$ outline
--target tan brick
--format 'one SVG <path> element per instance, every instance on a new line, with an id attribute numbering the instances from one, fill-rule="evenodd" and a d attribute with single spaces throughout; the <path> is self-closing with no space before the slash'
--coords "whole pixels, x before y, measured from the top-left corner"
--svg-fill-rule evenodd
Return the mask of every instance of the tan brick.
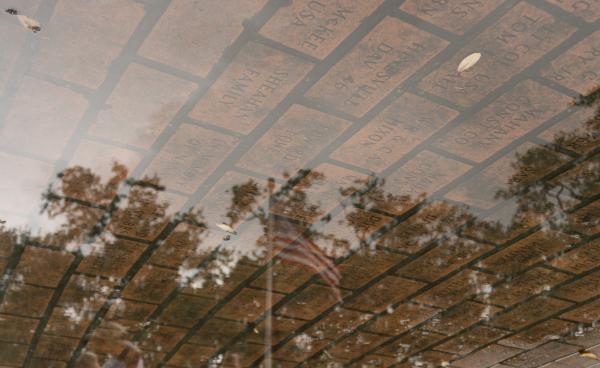
<path id="1" fill-rule="evenodd" d="M 187 367 L 198 366 L 204 364 L 212 355 L 215 351 L 215 348 L 203 347 L 199 346 L 190 344 L 183 344 L 179 350 L 169 359 L 168 363 L 180 367 Z"/>
<path id="2" fill-rule="evenodd" d="M 357 309 L 363 311 L 368 311 L 377 313 L 383 311 L 391 305 L 401 301 L 427 284 L 411 280 L 393 276 L 387 276 L 367 289 L 349 302 L 345 303 L 345 307 Z"/>
<path id="3" fill-rule="evenodd" d="M 283 297 L 283 294 L 271 293 L 271 305 L 267 305 L 267 291 L 245 288 L 240 292 L 222 308 L 215 314 L 220 317 L 241 321 L 252 321 L 259 317 Z"/>
<path id="4" fill-rule="evenodd" d="M 594 1 L 584 0 L 547 0 L 551 3 L 576 16 L 583 18 L 587 22 L 592 22 L 600 18 L 600 4 Z"/>
<path id="5" fill-rule="evenodd" d="M 540 323 L 518 334 L 511 336 L 500 341 L 501 344 L 518 348 L 529 350 L 549 341 L 558 339 L 561 335 L 565 335 L 577 329 L 577 324 L 570 322 L 555 319 L 551 319 Z"/>
<path id="6" fill-rule="evenodd" d="M 390 268 L 405 258 L 404 256 L 386 251 L 379 251 L 372 253 L 364 250 L 353 255 L 342 263 L 338 265 L 342 277 L 339 285 L 346 288 L 359 288 L 368 282 L 380 273 Z"/>
<path id="7" fill-rule="evenodd" d="M 53 293 L 53 289 L 44 288 L 25 284 L 12 284 L 6 290 L 3 302 L 0 305 L 0 311 L 8 313 L 31 317 L 42 317 Z"/>
<path id="8" fill-rule="evenodd" d="M 376 172 L 384 170 L 422 142 L 458 115 L 456 111 L 409 93 L 405 93 L 380 113 L 342 145 L 330 156 L 334 159 L 361 167 Z"/>
<path id="9" fill-rule="evenodd" d="M 499 285 L 495 285 L 490 293 L 483 294 L 477 297 L 478 301 L 486 302 L 507 307 L 511 306 L 533 295 L 541 293 L 551 288 L 555 285 L 569 279 L 569 275 L 562 273 L 553 271 L 543 268 L 534 268 L 509 280 Z"/>
<path id="10" fill-rule="evenodd" d="M 333 357 L 338 357 L 343 359 L 347 359 L 355 357 L 370 350 L 388 338 L 385 336 L 362 332 L 358 332 L 336 343 L 336 345 L 328 350 Z"/>
<path id="11" fill-rule="evenodd" d="M 181 1 L 170 4 L 141 47 L 139 53 L 145 57 L 200 76 L 206 77 L 223 53 L 243 31 L 243 22 L 252 17 L 268 1 L 264 0 L 253 0 L 240 3 L 216 3 L 209 0 L 203 0 L 194 2 Z"/>
<path id="12" fill-rule="evenodd" d="M 58 301 L 58 305 L 65 307 L 85 307 L 91 310 L 98 310 L 105 302 L 110 293 L 113 289 L 115 282 L 96 277 L 81 275 L 72 275 L 64 289 Z"/>
<path id="13" fill-rule="evenodd" d="M 295 318 L 309 320 L 314 318 L 338 302 L 338 301 L 334 293 L 329 286 L 325 286 L 313 284 L 295 296 L 285 305 L 278 310 L 276 314 Z"/>
<path id="14" fill-rule="evenodd" d="M 84 97 L 75 92 L 48 82 L 24 76 L 20 85 L 7 116 L 0 137 L 0 144 L 15 149 L 21 150 L 42 157 L 55 160 L 60 158 L 65 147 L 75 130 L 89 104 Z"/>
<path id="15" fill-rule="evenodd" d="M 305 331 L 305 333 L 319 339 L 330 339 L 332 340 L 352 330 L 365 322 L 371 318 L 370 314 L 360 312 L 347 309 L 339 308 L 330 313 L 311 327 Z"/>
<path id="16" fill-rule="evenodd" d="M 121 299 L 118 299 L 112 303 L 106 315 L 106 320 L 125 327 L 126 328 L 131 331 L 139 331 L 147 319 L 155 309 L 156 305 L 145 303 Z"/>
<path id="17" fill-rule="evenodd" d="M 491 250 L 493 248 L 486 244 L 476 243 L 472 241 L 458 238 L 452 241 L 447 241 L 439 245 L 400 269 L 397 274 L 429 281 L 434 281 L 458 268 L 476 258 Z"/>
<path id="18" fill-rule="evenodd" d="M 543 11 L 529 4 L 522 3 L 516 5 L 488 28 L 480 33 L 464 47 L 441 65 L 438 69 L 422 80 L 419 85 L 423 89 L 458 104 L 465 106 L 470 106 L 479 101 L 502 84 L 524 69 L 565 40 L 574 32 L 574 28 Z M 478 52 L 482 54 L 481 60 L 471 69 L 462 73 L 457 73 L 457 67 L 462 60 L 473 52 Z"/>
<path id="19" fill-rule="evenodd" d="M 600 259 L 600 239 L 597 239 L 571 251 L 555 259 L 551 262 L 553 266 L 576 273 L 584 272 L 598 266 Z"/>
<path id="20" fill-rule="evenodd" d="M 256 344 L 241 342 L 235 344 L 224 354 L 223 361 L 224 366 L 236 367 L 245 366 L 243 367 L 253 366 L 253 362 L 265 353 L 266 349 L 266 346 L 260 344 Z"/>
<path id="21" fill-rule="evenodd" d="M 416 301 L 443 308 L 447 308 L 465 299 L 471 295 L 476 293 L 480 293 L 497 281 L 497 277 L 484 273 L 468 269 L 458 273 L 447 280 L 437 285 L 414 298 Z"/>
<path id="22" fill-rule="evenodd" d="M 472 354 L 462 359 L 452 362 L 453 365 L 460 368 L 469 368 L 474 366 L 479 367 L 489 367 L 521 352 L 521 350 L 496 344 L 492 344 L 487 347 Z"/>
<path id="23" fill-rule="evenodd" d="M 177 279 L 178 273 L 172 270 L 155 266 L 148 265 L 144 265 L 129 282 L 122 293 L 123 297 L 130 299 L 153 303 L 161 303 L 178 285 Z"/>
<path id="24" fill-rule="evenodd" d="M 130 64 L 128 68 L 115 88 L 90 128 L 90 133 L 95 136 L 146 149 L 152 145 L 195 89 L 195 84 L 167 74 L 136 64 Z"/>
<path id="25" fill-rule="evenodd" d="M 526 133 L 537 127 L 563 110 L 568 106 L 568 97 L 532 81 L 527 80 L 522 82 L 470 118 L 466 120 L 439 139 L 435 144 L 438 147 L 460 156 L 477 162 L 481 162 Z"/>
<path id="26" fill-rule="evenodd" d="M 365 367 L 372 367 L 383 368 L 391 366 L 398 361 L 396 359 L 388 356 L 373 354 L 369 354 L 351 366 L 352 368 Z"/>
<path id="27" fill-rule="evenodd" d="M 367 16 L 383 2 L 379 0 L 370 1 L 360 0 L 323 0 L 319 1 L 295 0 L 288 5 L 280 7 L 273 17 L 262 27 L 260 33 L 287 46 L 315 57 L 323 59 L 345 39 L 361 22 Z"/>
<path id="28" fill-rule="evenodd" d="M 461 227 L 470 217 L 470 213 L 465 210 L 443 201 L 431 201 L 415 214 L 391 228 L 388 232 L 378 239 L 378 244 L 387 248 L 394 249 L 409 253 L 415 253 L 426 247 L 438 241 L 444 234 L 455 233 L 457 228 Z"/>
<path id="29" fill-rule="evenodd" d="M 395 197 L 391 200 L 388 200 L 387 206 L 379 203 L 379 207 L 394 214 L 400 214 L 411 208 L 428 196 L 432 194 L 459 177 L 465 173 L 470 169 L 469 165 L 439 155 L 428 151 L 422 151 L 413 158 L 403 165 L 396 171 L 386 178 L 386 182 L 383 189 Z"/>
<path id="30" fill-rule="evenodd" d="M 539 296 L 524 303 L 511 310 L 496 317 L 489 323 L 493 326 L 501 327 L 506 329 L 517 330 L 556 313 L 563 309 L 573 305 L 573 303 L 568 302 L 553 298 L 543 296 Z"/>
<path id="31" fill-rule="evenodd" d="M 517 366 L 525 368 L 530 368 L 537 367 L 560 357 L 565 356 L 578 351 L 579 347 L 556 342 L 550 342 L 546 344 L 506 361 L 507 364 L 511 366 Z"/>
<path id="32" fill-rule="evenodd" d="M 42 335 L 37 346 L 37 348 L 34 354 L 37 358 L 42 358 L 68 361 L 79 342 L 79 339 L 77 339 L 47 335 Z"/>
<path id="33" fill-rule="evenodd" d="M 189 286 L 184 289 L 185 293 L 201 296 L 212 299 L 216 301 L 225 297 L 236 288 L 256 271 L 256 267 L 239 263 L 231 269 L 229 275 L 223 275 L 223 284 L 214 279 L 207 279 L 202 287 L 196 288 Z"/>
<path id="34" fill-rule="evenodd" d="M 174 214 L 181 208 L 187 199 L 186 197 L 168 192 L 157 191 L 153 188 L 139 187 L 134 187 L 129 191 L 126 203 L 113 214 L 109 227 L 110 230 L 117 234 L 148 241 L 154 240 L 173 218 Z"/>
<path id="35" fill-rule="evenodd" d="M 516 188 L 520 188 L 531 183 L 552 171 L 565 162 L 566 158 L 551 151 L 530 143 L 525 143 L 510 152 L 461 184 L 461 185 L 447 193 L 445 197 L 449 199 L 487 210 L 504 201 L 496 195 Z M 539 160 L 532 164 L 527 165 L 519 158 L 535 151 L 537 154 L 544 155 L 548 159 L 543 161 Z M 519 168 L 514 168 L 517 163 Z"/>
<path id="36" fill-rule="evenodd" d="M 3 342 L 0 341 L 0 364 L 5 364 L 11 366 L 21 366 L 25 359 L 27 355 L 28 349 L 28 345 L 25 345 Z"/>
<path id="37" fill-rule="evenodd" d="M 273 346 L 277 344 L 286 337 L 291 334 L 297 329 L 304 325 L 305 321 L 296 319 L 288 318 L 280 316 L 273 316 L 271 319 L 271 325 L 270 340 Z M 266 319 L 259 323 L 252 332 L 245 336 L 244 341 L 249 341 L 258 344 L 266 344 Z"/>
<path id="38" fill-rule="evenodd" d="M 34 334 L 39 321 L 35 319 L 18 317 L 16 316 L 0 315 L 0 341 L 11 342 L 22 344 L 29 344 Z"/>
<path id="39" fill-rule="evenodd" d="M 160 265 L 170 267 L 178 267 L 182 265 L 184 261 L 195 260 L 199 262 L 203 258 L 201 253 L 197 253 L 198 249 L 202 244 L 202 236 L 205 232 L 204 228 L 183 223 L 180 223 L 160 245 L 153 253 L 149 262 Z"/>
<path id="40" fill-rule="evenodd" d="M 64 273 L 69 267 L 74 256 L 68 253 L 55 251 L 49 249 L 39 248 L 29 246 L 25 248 L 20 260 L 15 270 L 15 274 L 22 276 L 25 282 L 42 286 L 52 287 L 56 287 L 61 279 Z"/>
<path id="41" fill-rule="evenodd" d="M 33 61 L 33 70 L 91 88 L 98 88 L 106 78 L 109 66 L 117 57 L 138 25 L 144 15 L 144 8 L 142 4 L 125 0 L 119 0 L 108 2 L 81 3 L 74 0 L 61 0 L 56 4 L 49 24 L 43 26 L 43 31 L 46 38 Z"/>
<path id="42" fill-rule="evenodd" d="M 431 321 L 424 326 L 425 329 L 449 335 L 454 334 L 480 321 L 488 318 L 498 312 L 501 308 L 477 303 L 469 301 L 465 301 L 464 303 L 452 308 L 437 316 Z"/>
<path id="43" fill-rule="evenodd" d="M 97 310 L 91 309 L 87 309 L 85 303 L 83 306 L 75 305 L 67 308 L 58 306 L 54 307 L 45 329 L 44 332 L 51 335 L 57 335 L 67 337 L 79 338 L 83 337 Z"/>
<path id="44" fill-rule="evenodd" d="M 312 64 L 264 45 L 251 42 L 244 46 L 220 77 L 205 94 L 189 115 L 193 118 L 206 121 L 234 131 L 246 134 L 253 130 L 285 97 L 306 74 L 311 68 Z"/>
<path id="45" fill-rule="evenodd" d="M 144 339 L 140 341 L 140 346 L 142 349 L 154 351 L 170 351 L 183 337 L 189 330 L 166 326 L 154 325 L 148 332 Z"/>
<path id="46" fill-rule="evenodd" d="M 289 262 L 281 262 L 274 265 L 271 269 L 271 271 L 267 270 L 250 285 L 257 287 L 266 288 L 267 282 L 267 273 L 272 272 L 272 290 L 282 293 L 290 293 L 306 282 L 316 273 L 315 270 Z"/>
<path id="47" fill-rule="evenodd" d="M 319 351 L 329 343 L 329 340 L 308 339 L 303 334 L 291 340 L 278 350 L 273 353 L 274 358 L 297 362 L 302 362 Z"/>
<path id="48" fill-rule="evenodd" d="M 497 7 L 505 1 L 497 0 L 483 2 L 479 1 L 465 2 L 454 1 L 416 0 L 410 0 L 404 2 L 399 9 L 454 33 L 463 34 L 473 26 L 478 23 L 483 19 Z"/>
<path id="49" fill-rule="evenodd" d="M 339 62 L 308 92 L 307 96 L 311 99 L 357 117 L 362 116 L 413 73 L 446 47 L 447 42 L 401 21 L 395 18 L 386 17 Z"/>
<path id="50" fill-rule="evenodd" d="M 92 176 L 81 176 L 78 181 L 72 180 L 73 185 L 68 188 L 62 187 L 64 194 L 70 197 L 101 204 L 107 204 L 113 199 L 119 187 L 112 188 L 108 183 L 114 181 L 124 180 L 125 178 L 121 177 L 117 167 L 113 166 L 116 164 L 124 168 L 130 173 L 137 167 L 143 156 L 141 153 L 103 143 L 96 142 L 88 139 L 81 139 L 69 164 L 69 168 L 73 169 L 77 166 L 91 171 Z M 104 190 L 99 193 L 90 190 L 91 182 L 97 178 L 100 180 Z"/>
<path id="51" fill-rule="evenodd" d="M 391 312 L 383 315 L 366 327 L 367 331 L 394 336 L 394 335 L 398 335 L 427 320 L 438 313 L 439 309 L 416 304 L 401 304 Z"/>
<path id="52" fill-rule="evenodd" d="M 239 139 L 200 127 L 185 124 L 180 126 L 146 170 L 146 174 L 151 176 L 155 174 L 160 178 L 162 183 L 169 188 L 189 193 L 193 193 L 206 177 L 223 162 L 226 156 L 238 145 Z"/>
<path id="53" fill-rule="evenodd" d="M 377 353 L 394 357 L 399 360 L 412 355 L 416 352 L 427 348 L 437 342 L 445 338 L 447 336 L 436 333 L 417 329 L 411 329 L 408 333 L 403 335 L 392 343 L 385 346 L 377 351 Z"/>
<path id="54" fill-rule="evenodd" d="M 539 137 L 544 139 L 559 146 L 582 154 L 596 147 L 599 143 L 600 138 L 588 124 L 588 122 L 592 121 L 595 114 L 595 110 L 587 107 L 576 108 L 574 112 L 542 132 Z"/>
<path id="55" fill-rule="evenodd" d="M 111 277 L 123 277 L 145 249 L 145 245 L 136 242 L 119 240 L 114 243 L 106 243 L 101 252 L 91 254 L 83 259 L 77 270 L 80 272 L 90 273 L 95 275 Z"/>
<path id="56" fill-rule="evenodd" d="M 584 207 L 579 209 L 569 216 L 570 226 L 576 230 L 581 232 L 587 235 L 592 235 L 600 232 L 600 201 L 597 200 Z"/>
<path id="57" fill-rule="evenodd" d="M 191 343 L 218 348 L 232 339 L 237 335 L 243 331 L 246 325 L 240 322 L 216 318 L 211 318 L 197 330 L 197 331 L 189 340 Z"/>
<path id="58" fill-rule="evenodd" d="M 575 240 L 575 238 L 553 231 L 539 231 L 507 247 L 501 251 L 483 260 L 479 265 L 480 267 L 504 274 L 512 274 L 543 260 L 547 257 L 564 249 L 569 246 L 569 243 Z"/>
<path id="59" fill-rule="evenodd" d="M 572 300 L 578 302 L 582 302 L 595 296 L 600 294 L 600 271 L 596 271 L 592 273 L 577 279 L 561 287 L 553 292 L 552 295 L 566 299 Z"/>
<path id="60" fill-rule="evenodd" d="M 298 195 L 290 194 L 275 200 L 271 208 L 271 213 L 307 223 L 314 223 L 336 206 L 344 196 L 340 195 L 332 195 L 332 193 L 339 193 L 340 190 L 346 190 L 349 192 L 354 192 L 362 188 L 368 176 L 343 168 L 327 163 L 319 165 L 296 186 L 297 193 L 302 193 L 303 195 Z"/>
<path id="61" fill-rule="evenodd" d="M 508 334 L 508 332 L 497 329 L 484 326 L 477 326 L 467 332 L 463 333 L 440 345 L 436 346 L 436 349 L 447 352 L 463 355 L 468 354 L 479 347 Z"/>
<path id="62" fill-rule="evenodd" d="M 283 115 L 261 139 L 256 143 L 240 161 L 238 165 L 242 167 L 275 177 L 281 177 L 286 173 L 294 175 L 298 169 L 304 168 L 305 164 L 319 152 L 330 144 L 349 126 L 349 122 L 299 105 L 294 105 Z"/>
<path id="63" fill-rule="evenodd" d="M 159 321 L 166 324 L 188 328 L 189 328 L 201 319 L 214 306 L 215 302 L 211 299 L 205 298 L 182 294 L 179 294 L 169 303 L 160 316 Z"/>
<path id="64" fill-rule="evenodd" d="M 600 318 L 600 300 L 596 300 L 578 307 L 575 309 L 561 315 L 562 318 L 585 323 L 596 323 Z"/>

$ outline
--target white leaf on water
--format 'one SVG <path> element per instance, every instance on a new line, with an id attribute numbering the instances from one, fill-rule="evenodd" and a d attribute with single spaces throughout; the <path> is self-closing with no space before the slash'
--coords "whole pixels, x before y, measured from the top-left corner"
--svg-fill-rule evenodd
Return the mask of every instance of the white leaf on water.
<path id="1" fill-rule="evenodd" d="M 479 61 L 481 57 L 481 53 L 472 53 L 463 59 L 459 64 L 457 70 L 458 73 L 464 72 L 472 67 Z"/>
<path id="2" fill-rule="evenodd" d="M 596 360 L 600 360 L 600 359 L 595 353 L 587 351 L 583 351 L 582 353 L 581 351 L 579 355 L 582 357 L 588 358 Z"/>
<path id="3" fill-rule="evenodd" d="M 41 30 L 41 27 L 39 22 L 24 15 L 23 15 L 18 14 L 17 17 L 22 26 L 34 32 L 35 33 Z"/>
<path id="4" fill-rule="evenodd" d="M 235 230 L 228 225 L 223 223 L 218 223 L 220 224 L 216 224 L 220 229 L 228 233 L 235 234 L 236 234 Z"/>

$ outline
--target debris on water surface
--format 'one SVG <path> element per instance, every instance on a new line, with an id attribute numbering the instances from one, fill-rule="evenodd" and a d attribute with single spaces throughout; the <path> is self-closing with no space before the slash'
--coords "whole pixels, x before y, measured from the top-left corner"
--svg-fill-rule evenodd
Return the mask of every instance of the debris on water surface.
<path id="1" fill-rule="evenodd" d="M 459 73 L 463 72 L 471 68 L 479 61 L 481 57 L 481 53 L 472 53 L 466 57 L 460 62 L 458 66 L 457 71 Z"/>
<path id="2" fill-rule="evenodd" d="M 40 23 L 35 20 L 24 15 L 17 15 L 17 19 L 18 19 L 22 26 L 30 30 L 35 33 L 39 32 L 41 29 Z"/>

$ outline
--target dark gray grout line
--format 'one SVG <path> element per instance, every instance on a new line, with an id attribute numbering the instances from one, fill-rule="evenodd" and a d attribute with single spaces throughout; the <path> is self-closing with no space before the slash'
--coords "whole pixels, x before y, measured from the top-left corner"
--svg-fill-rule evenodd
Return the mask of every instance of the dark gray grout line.
<path id="1" fill-rule="evenodd" d="M 94 90 L 90 88 L 76 84 L 72 82 L 66 81 L 44 73 L 33 70 L 29 70 L 25 75 L 37 79 L 42 80 L 55 85 L 63 88 L 68 89 L 79 94 L 87 100 L 89 101 L 94 93 Z"/>
<path id="2" fill-rule="evenodd" d="M 118 148 L 126 149 L 127 150 L 142 154 L 146 154 L 147 150 L 142 148 L 119 142 L 115 142 L 108 139 L 87 134 L 84 134 L 81 138 L 81 140 L 88 140 L 94 142 L 112 146 Z"/>
<path id="3" fill-rule="evenodd" d="M 71 277 L 75 272 L 84 257 L 80 254 L 77 254 L 61 278 L 53 293 L 40 321 L 37 326 L 30 342 L 26 357 L 23 364 L 24 367 L 29 367 L 33 358 L 34 358 L 35 351 L 54 309 L 58 302 L 68 282 Z"/>
<path id="4" fill-rule="evenodd" d="M 190 117 L 187 117 L 185 123 L 188 124 L 202 127 L 216 132 L 234 137 L 240 139 L 244 139 L 245 135 L 216 125 L 206 122 L 200 121 Z"/>

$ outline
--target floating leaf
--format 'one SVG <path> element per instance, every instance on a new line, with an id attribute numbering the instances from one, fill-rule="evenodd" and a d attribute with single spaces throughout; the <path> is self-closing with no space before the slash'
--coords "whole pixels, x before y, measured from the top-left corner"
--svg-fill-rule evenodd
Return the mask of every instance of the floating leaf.
<path id="1" fill-rule="evenodd" d="M 457 69 L 458 73 L 464 72 L 472 67 L 479 61 L 481 57 L 481 53 L 472 53 L 463 59 L 460 63 Z"/>
<path id="2" fill-rule="evenodd" d="M 39 32 L 41 29 L 39 22 L 24 15 L 17 15 L 17 17 L 22 26 L 28 29 L 29 29 L 35 33 Z"/>
<path id="3" fill-rule="evenodd" d="M 220 229 L 228 233 L 234 234 L 234 235 L 236 234 L 235 230 L 228 225 L 223 223 L 219 223 L 221 224 L 216 224 Z"/>
<path id="4" fill-rule="evenodd" d="M 600 359 L 597 354 L 596 354 L 592 352 L 587 351 L 583 351 L 578 354 L 582 357 L 593 359 L 596 360 L 600 360 Z"/>

